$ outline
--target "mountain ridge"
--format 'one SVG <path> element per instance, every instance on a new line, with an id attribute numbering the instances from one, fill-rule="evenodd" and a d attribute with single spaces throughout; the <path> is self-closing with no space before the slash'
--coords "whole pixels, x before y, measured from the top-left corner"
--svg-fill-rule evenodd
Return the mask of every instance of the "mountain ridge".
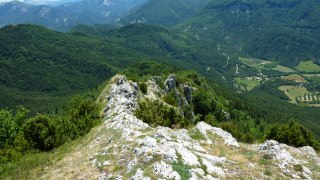
<path id="1" fill-rule="evenodd" d="M 123 75 L 116 75 L 111 79 L 109 84 L 102 93 L 99 101 L 105 103 L 104 118 L 103 123 L 98 127 L 93 129 L 86 138 L 84 144 L 73 146 L 69 153 L 55 164 L 46 166 L 44 171 L 38 176 L 37 170 L 32 172 L 31 177 L 35 178 L 39 177 L 46 179 L 67 177 L 72 178 L 101 179 L 119 178 L 144 179 L 158 178 L 185 179 L 208 179 L 241 178 L 245 177 L 249 179 L 262 178 L 294 178 L 298 179 L 307 178 L 316 178 L 320 172 L 314 169 L 320 161 L 318 154 L 310 147 L 295 148 L 270 140 L 263 143 L 250 145 L 238 142 L 228 133 L 219 128 L 213 127 L 204 122 L 199 122 L 193 129 L 172 129 L 159 126 L 151 127 L 136 117 L 133 112 L 139 97 L 144 96 L 139 92 L 138 83 L 127 80 Z M 156 93 L 156 86 L 149 81 L 147 94 Z"/>

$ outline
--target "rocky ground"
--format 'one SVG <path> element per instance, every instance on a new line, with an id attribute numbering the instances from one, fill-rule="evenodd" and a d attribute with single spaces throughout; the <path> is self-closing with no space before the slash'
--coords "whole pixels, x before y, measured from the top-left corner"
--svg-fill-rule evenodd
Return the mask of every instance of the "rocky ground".
<path id="1" fill-rule="evenodd" d="M 100 127 L 93 130 L 85 144 L 80 145 L 71 153 L 61 160 L 54 167 L 46 167 L 47 173 L 42 174 L 41 179 L 126 179 L 138 180 L 159 179 L 241 179 L 320 179 L 320 159 L 318 154 L 310 147 L 294 148 L 271 140 L 261 144 L 250 145 L 239 143 L 233 138 L 231 134 L 202 122 L 198 123 L 194 128 L 189 130 L 181 129 L 177 130 L 164 127 L 153 128 L 134 116 L 134 111 L 140 98 L 156 98 L 159 93 L 165 93 L 152 79 L 148 83 L 148 92 L 145 96 L 139 91 L 137 83 L 129 81 L 123 76 L 117 74 L 111 81 L 100 97 L 100 101 L 106 105 L 104 112 L 104 122 Z"/>

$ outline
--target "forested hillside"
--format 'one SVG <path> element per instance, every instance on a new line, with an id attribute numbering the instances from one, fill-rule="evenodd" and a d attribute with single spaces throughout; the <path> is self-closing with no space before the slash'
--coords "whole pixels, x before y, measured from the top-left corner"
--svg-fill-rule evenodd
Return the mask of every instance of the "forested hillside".
<path id="1" fill-rule="evenodd" d="M 137 8 L 126 16 L 121 19 L 121 23 L 127 24 L 134 23 L 143 23 L 156 25 L 171 26 L 175 25 L 184 21 L 192 17 L 198 13 L 210 0 L 177 0 L 173 1 L 167 0 L 150 0 L 138 8 Z"/>
<path id="2" fill-rule="evenodd" d="M 128 62 L 132 61 L 129 50 L 92 38 L 55 32 L 42 27 L 30 25 L 6 26 L 0 30 L 0 49 L 1 73 L 0 78 L 1 86 L 1 107 L 13 108 L 19 104 L 31 109 L 33 113 L 40 112 L 52 111 L 53 107 L 59 105 L 71 96 L 78 93 L 84 93 L 96 88 L 108 78 L 112 76 L 117 68 L 124 67 Z M 124 50 L 127 53 L 123 54 Z"/>
<path id="3" fill-rule="evenodd" d="M 268 0 L 250 1 L 230 0 L 210 1 L 199 14 L 179 27 L 181 31 L 185 30 L 193 34 L 197 34 L 201 41 L 213 41 L 223 49 L 233 47 L 239 54 L 261 59 L 278 61 L 282 64 L 292 66 L 297 65 L 299 61 L 307 59 L 319 60 L 319 31 L 319 24 L 320 20 L 318 15 L 319 9 L 319 1 L 313 0 L 298 0 L 278 1 Z"/>

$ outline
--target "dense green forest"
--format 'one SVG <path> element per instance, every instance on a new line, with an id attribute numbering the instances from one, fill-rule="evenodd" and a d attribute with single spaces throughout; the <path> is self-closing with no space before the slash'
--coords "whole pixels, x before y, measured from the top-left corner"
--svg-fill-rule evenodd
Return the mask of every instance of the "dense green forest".
<path id="1" fill-rule="evenodd" d="M 98 93 L 100 84 L 120 70 L 137 61 L 152 59 L 159 62 L 163 62 L 183 68 L 196 70 L 208 78 L 210 83 L 213 78 L 215 83 L 225 86 L 225 80 L 229 85 L 226 90 L 217 89 L 216 92 L 228 92 L 228 96 L 235 97 L 233 107 L 243 106 L 235 103 L 242 100 L 235 94 L 232 85 L 235 70 L 232 66 L 238 61 L 230 61 L 230 67 L 224 67 L 226 59 L 220 52 L 214 53 L 208 49 L 198 47 L 197 41 L 183 34 L 178 34 L 173 31 L 156 26 L 139 24 L 135 24 L 126 27 L 113 29 L 108 26 L 80 26 L 73 29 L 71 33 L 59 33 L 38 26 L 28 25 L 8 26 L 1 29 L 1 64 L 2 62 L 1 89 L 2 107 L 14 108 L 21 104 L 30 110 L 32 115 L 38 112 L 55 112 L 69 99 L 76 94 L 82 94 L 89 91 L 94 91 Z M 298 106 L 287 104 L 286 99 L 276 87 L 267 89 L 268 83 L 242 97 L 248 96 L 244 101 L 248 105 L 247 112 L 253 112 L 263 106 L 259 116 L 252 115 L 253 119 L 260 116 L 268 122 L 281 122 L 294 118 L 310 129 L 319 137 L 318 130 L 318 109 Z M 17 66 L 20 70 L 16 71 Z M 19 44 L 14 46 L 11 44 Z"/>

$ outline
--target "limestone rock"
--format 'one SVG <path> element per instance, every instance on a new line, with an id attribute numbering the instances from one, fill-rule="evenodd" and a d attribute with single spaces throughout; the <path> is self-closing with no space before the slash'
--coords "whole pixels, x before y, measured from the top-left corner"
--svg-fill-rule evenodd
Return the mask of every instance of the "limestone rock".
<path id="1" fill-rule="evenodd" d="M 164 161 L 160 161 L 160 162 L 161 163 L 157 162 L 153 165 L 154 171 L 155 174 L 159 175 L 164 178 L 169 179 L 179 180 L 181 179 L 179 174 L 175 171 L 173 171 L 172 166 L 168 164 L 167 165 Z"/>
<path id="2" fill-rule="evenodd" d="M 192 88 L 188 85 L 184 85 L 183 88 L 184 95 L 188 103 L 191 104 L 192 102 Z"/>
<path id="3" fill-rule="evenodd" d="M 168 92 L 169 92 L 176 89 L 176 81 L 177 79 L 175 74 L 170 74 L 172 75 L 169 75 L 167 79 L 166 79 L 164 84 L 165 88 L 165 91 Z"/>
<path id="4" fill-rule="evenodd" d="M 164 90 L 161 89 L 157 83 L 157 81 L 160 81 L 161 83 L 161 77 L 152 77 L 147 83 L 148 88 L 147 93 L 147 98 L 154 100 L 158 99 L 159 98 L 165 94 Z"/>
<path id="5" fill-rule="evenodd" d="M 207 135 L 207 132 L 211 132 L 211 133 L 215 134 L 220 137 L 224 140 L 225 144 L 230 145 L 228 146 L 240 147 L 236 139 L 229 133 L 225 131 L 220 128 L 213 127 L 204 122 L 199 122 L 196 126 L 195 128 L 199 130 L 203 135 Z"/>
<path id="6" fill-rule="evenodd" d="M 130 178 L 132 179 L 130 180 L 150 180 L 150 178 L 148 177 L 144 177 L 143 173 L 144 175 L 144 172 L 139 168 L 136 172 L 134 176 Z"/>

